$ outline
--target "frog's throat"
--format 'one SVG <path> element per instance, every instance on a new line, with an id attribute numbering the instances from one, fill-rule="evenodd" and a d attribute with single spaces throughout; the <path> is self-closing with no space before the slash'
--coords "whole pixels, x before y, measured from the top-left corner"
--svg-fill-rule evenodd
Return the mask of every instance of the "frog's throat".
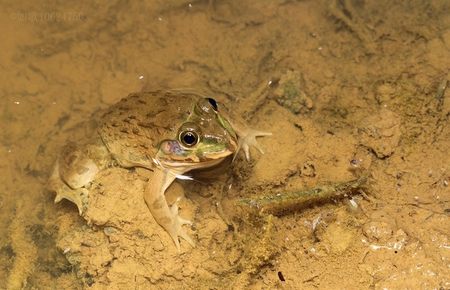
<path id="1" fill-rule="evenodd" d="M 225 158 L 221 158 L 217 159 L 213 159 L 200 162 L 193 162 L 173 161 L 169 161 L 163 160 L 153 159 L 153 162 L 159 167 L 172 171 L 179 173 L 183 173 L 191 170 L 207 168 L 215 166 L 222 162 Z"/>

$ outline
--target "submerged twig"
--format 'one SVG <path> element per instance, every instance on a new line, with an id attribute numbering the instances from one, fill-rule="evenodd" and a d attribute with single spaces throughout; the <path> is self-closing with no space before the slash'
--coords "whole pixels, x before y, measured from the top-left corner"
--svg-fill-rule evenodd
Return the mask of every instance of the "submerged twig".
<path id="1" fill-rule="evenodd" d="M 240 199 L 238 203 L 249 208 L 257 210 L 262 213 L 268 213 L 280 216 L 292 211 L 307 207 L 313 204 L 327 201 L 331 199 L 343 198 L 355 193 L 361 192 L 363 187 L 367 180 L 367 176 L 361 176 L 358 179 L 346 182 L 324 185 L 309 189 L 300 191 L 287 192 L 264 196 L 260 197 Z"/>
<path id="2" fill-rule="evenodd" d="M 441 111 L 444 101 L 444 97 L 446 89 L 447 89 L 448 83 L 447 79 L 444 79 L 439 85 L 437 90 L 435 94 L 435 98 L 438 102 L 438 111 Z"/>

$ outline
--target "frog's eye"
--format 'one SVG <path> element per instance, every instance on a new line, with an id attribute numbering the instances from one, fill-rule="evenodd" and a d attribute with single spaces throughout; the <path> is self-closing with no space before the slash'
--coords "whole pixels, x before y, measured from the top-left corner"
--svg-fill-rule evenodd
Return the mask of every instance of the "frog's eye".
<path id="1" fill-rule="evenodd" d="M 196 105 L 195 109 L 198 114 L 203 115 L 208 115 L 212 113 L 215 114 L 218 110 L 218 106 L 217 101 L 211 98 L 202 98 L 204 99 L 200 99 Z"/>
<path id="2" fill-rule="evenodd" d="M 188 122 L 188 123 L 183 124 L 179 131 L 178 138 L 179 142 L 181 142 L 184 146 L 188 147 L 192 147 L 199 143 L 200 138 L 199 135 L 200 134 L 200 130 L 196 124 Z"/>
<path id="3" fill-rule="evenodd" d="M 184 145 L 188 147 L 191 147 L 197 144 L 199 139 L 197 134 L 194 132 L 189 131 L 185 131 L 180 134 L 180 140 L 183 144 Z"/>

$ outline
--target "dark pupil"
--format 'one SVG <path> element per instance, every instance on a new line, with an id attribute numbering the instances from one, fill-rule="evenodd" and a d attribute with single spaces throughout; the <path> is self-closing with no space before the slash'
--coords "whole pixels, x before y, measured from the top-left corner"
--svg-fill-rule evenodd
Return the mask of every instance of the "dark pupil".
<path id="1" fill-rule="evenodd" d="M 207 98 L 207 99 L 211 105 L 214 109 L 216 112 L 218 109 L 217 102 L 213 99 L 211 98 Z"/>
<path id="2" fill-rule="evenodd" d="M 183 135 L 183 142 L 184 140 L 185 144 L 190 145 L 194 144 L 196 141 L 196 137 L 192 132 L 188 132 Z"/>

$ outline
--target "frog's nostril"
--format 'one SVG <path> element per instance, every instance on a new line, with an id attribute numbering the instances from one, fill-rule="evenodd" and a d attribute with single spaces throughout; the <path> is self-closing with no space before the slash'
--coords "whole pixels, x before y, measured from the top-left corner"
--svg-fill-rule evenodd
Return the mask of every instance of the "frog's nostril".
<path id="1" fill-rule="evenodd" d="M 207 98 L 207 99 L 211 105 L 214 109 L 216 112 L 218 109 L 218 108 L 216 100 L 215 100 L 212 98 Z"/>

